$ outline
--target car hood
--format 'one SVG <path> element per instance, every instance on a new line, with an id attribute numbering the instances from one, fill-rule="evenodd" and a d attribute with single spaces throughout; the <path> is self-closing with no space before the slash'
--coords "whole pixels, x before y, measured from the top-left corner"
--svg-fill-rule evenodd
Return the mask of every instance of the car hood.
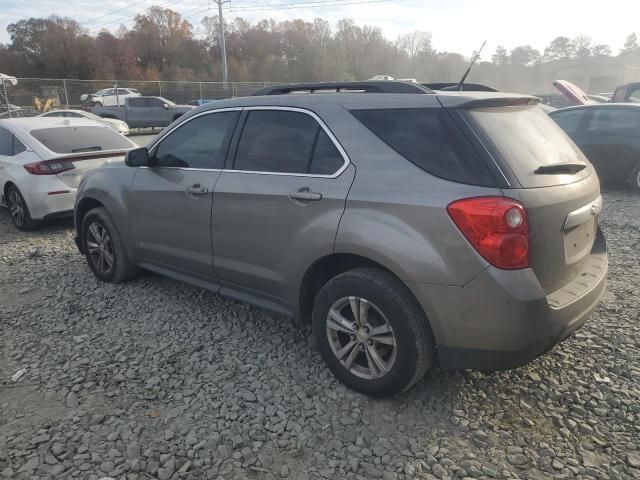
<path id="1" fill-rule="evenodd" d="M 572 105 L 588 105 L 595 104 L 584 91 L 574 84 L 568 81 L 564 80 L 556 80 L 553 84 L 563 95 L 570 103 Z"/>

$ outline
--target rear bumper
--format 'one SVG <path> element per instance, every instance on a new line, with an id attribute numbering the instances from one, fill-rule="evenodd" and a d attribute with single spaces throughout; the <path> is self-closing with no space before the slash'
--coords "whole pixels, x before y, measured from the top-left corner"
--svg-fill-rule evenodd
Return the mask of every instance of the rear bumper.
<path id="1" fill-rule="evenodd" d="M 597 305 L 606 287 L 607 259 L 605 240 L 601 233 L 597 237 L 589 262 L 577 277 L 576 286 L 572 283 L 546 296 L 532 270 L 506 271 L 490 267 L 473 280 L 463 287 L 443 287 L 413 284 L 408 284 L 424 308 L 433 330 L 437 345 L 440 364 L 443 369 L 473 369 L 483 371 L 503 370 L 521 366 L 541 355 L 566 338 L 583 325 Z"/>

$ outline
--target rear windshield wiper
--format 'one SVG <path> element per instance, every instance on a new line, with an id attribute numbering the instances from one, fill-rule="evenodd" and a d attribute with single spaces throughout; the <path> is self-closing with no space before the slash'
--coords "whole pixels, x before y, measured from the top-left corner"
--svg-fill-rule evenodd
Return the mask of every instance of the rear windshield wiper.
<path id="1" fill-rule="evenodd" d="M 84 152 L 89 151 L 101 151 L 103 147 L 99 146 L 88 146 L 90 147 L 85 147 L 74 149 L 71 150 L 72 153 Z"/>
<path id="2" fill-rule="evenodd" d="M 557 163 L 553 164 L 543 165 L 534 170 L 534 174 L 573 174 L 577 173 L 586 168 L 586 164 L 582 163 L 572 163 L 569 162 L 565 163 Z"/>

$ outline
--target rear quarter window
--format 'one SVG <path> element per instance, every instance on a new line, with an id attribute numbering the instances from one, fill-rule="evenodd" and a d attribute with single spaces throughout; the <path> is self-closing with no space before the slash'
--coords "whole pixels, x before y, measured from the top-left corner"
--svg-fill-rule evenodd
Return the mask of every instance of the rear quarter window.
<path id="1" fill-rule="evenodd" d="M 471 144 L 444 109 L 440 108 L 417 108 L 415 109 L 380 109 L 352 110 L 351 113 L 370 130 L 390 147 L 419 168 L 435 176 L 454 182 L 486 186 L 495 186 L 495 181 Z"/>
<path id="2" fill-rule="evenodd" d="M 68 127 L 62 127 L 39 129 L 33 130 L 30 132 L 33 137 L 47 148 L 56 153 L 66 154 L 84 152 L 113 150 L 130 149 L 134 146 L 124 137 L 110 128 L 99 126 L 70 126 Z"/>

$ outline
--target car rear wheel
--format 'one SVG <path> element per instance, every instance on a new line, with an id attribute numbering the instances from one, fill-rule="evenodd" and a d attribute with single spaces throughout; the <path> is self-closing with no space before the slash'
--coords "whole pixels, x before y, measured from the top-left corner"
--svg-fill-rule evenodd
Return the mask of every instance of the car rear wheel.
<path id="1" fill-rule="evenodd" d="M 119 283 L 134 277 L 138 269 L 130 262 L 121 238 L 113 221 L 104 208 L 100 207 L 90 210 L 84 218 L 82 223 L 81 238 L 83 250 L 89 266 L 96 277 L 103 281 L 113 283 Z"/>
<path id="2" fill-rule="evenodd" d="M 638 164 L 634 170 L 630 178 L 630 185 L 633 191 L 639 194 L 640 194 L 640 163 L 638 163 Z"/>
<path id="3" fill-rule="evenodd" d="M 42 221 L 32 219 L 27 205 L 21 193 L 17 187 L 12 184 L 7 191 L 6 203 L 9 210 L 12 222 L 20 231 L 29 231 L 37 229 L 42 226 Z"/>
<path id="4" fill-rule="evenodd" d="M 323 286 L 315 300 L 313 312 L 313 331 L 320 354 L 336 377 L 353 390 L 374 397 L 389 397 L 405 391 L 421 379 L 432 364 L 434 353 L 434 341 L 424 313 L 404 284 L 394 276 L 381 270 L 367 269 L 352 270 L 335 277 Z"/>

